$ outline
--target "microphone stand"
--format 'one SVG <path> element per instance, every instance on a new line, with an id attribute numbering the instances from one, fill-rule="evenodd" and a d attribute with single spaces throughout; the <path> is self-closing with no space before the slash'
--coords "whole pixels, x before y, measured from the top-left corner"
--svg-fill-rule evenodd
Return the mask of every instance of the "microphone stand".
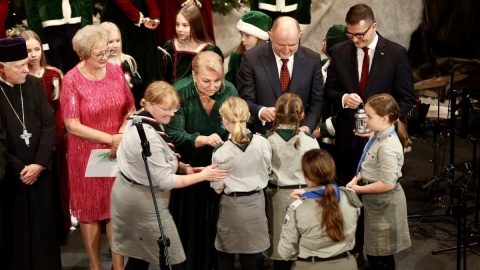
<path id="1" fill-rule="evenodd" d="M 141 117 L 135 116 L 133 120 L 133 123 L 136 127 L 139 134 L 141 140 L 142 152 L 142 156 L 146 170 L 150 190 L 153 201 L 155 211 L 160 231 L 160 237 L 156 240 L 159 247 L 159 265 L 160 269 L 167 269 L 172 270 L 172 269 L 169 257 L 168 248 L 170 245 L 170 239 L 165 235 L 162 224 L 154 190 L 150 172 L 147 160 L 147 157 L 151 156 L 150 146 L 143 129 Z"/>

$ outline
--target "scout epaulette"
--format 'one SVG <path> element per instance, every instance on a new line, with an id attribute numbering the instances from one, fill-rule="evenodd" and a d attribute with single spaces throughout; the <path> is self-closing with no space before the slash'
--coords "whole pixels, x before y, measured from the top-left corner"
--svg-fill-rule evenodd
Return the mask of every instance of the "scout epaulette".
<path id="1" fill-rule="evenodd" d="M 218 143 L 215 147 L 213 151 L 213 153 L 215 153 L 217 149 L 218 149 L 224 145 L 224 144 L 223 140 L 222 142 Z"/>

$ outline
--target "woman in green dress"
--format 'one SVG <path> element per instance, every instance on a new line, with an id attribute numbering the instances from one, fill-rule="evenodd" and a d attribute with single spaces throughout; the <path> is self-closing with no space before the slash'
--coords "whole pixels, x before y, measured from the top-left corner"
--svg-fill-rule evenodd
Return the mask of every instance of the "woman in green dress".
<path id="1" fill-rule="evenodd" d="M 208 166 L 211 162 L 213 148 L 228 138 L 228 133 L 223 126 L 219 111 L 221 104 L 230 96 L 238 96 L 238 92 L 232 84 L 224 80 L 224 72 L 222 58 L 214 52 L 206 51 L 196 55 L 192 62 L 192 75 L 176 82 L 173 86 L 179 93 L 181 106 L 166 128 L 166 132 L 171 138 L 181 157 L 181 161 L 195 167 Z M 218 218 L 218 208 L 220 195 L 212 192 L 209 184 L 205 182 L 196 184 L 181 190 L 175 190 L 171 192 L 170 210 L 178 229 L 186 255 L 186 269 L 216 269 L 216 251 L 214 245 L 216 230 L 215 226 Z"/>
<path id="2" fill-rule="evenodd" d="M 237 24 L 237 28 L 241 36 L 241 41 L 237 48 L 231 52 L 231 53 L 228 65 L 228 71 L 225 77 L 225 79 L 229 81 L 236 86 L 236 78 L 241 63 L 241 59 L 244 52 L 256 46 L 264 44 L 269 40 L 269 36 L 268 32 L 272 25 L 272 21 L 270 17 L 263 13 L 258 11 L 251 11 L 244 14 Z"/>
<path id="3" fill-rule="evenodd" d="M 201 51 L 212 51 L 218 54 L 223 62 L 223 55 L 219 47 L 216 46 L 206 32 L 202 16 L 199 10 L 194 4 L 190 6 L 185 6 L 178 12 L 176 20 L 176 30 L 175 37 L 165 43 L 164 48 L 170 55 L 172 60 L 172 66 L 166 70 L 166 77 L 172 84 L 183 78 L 190 76 L 192 72 L 191 67 L 193 58 Z"/>

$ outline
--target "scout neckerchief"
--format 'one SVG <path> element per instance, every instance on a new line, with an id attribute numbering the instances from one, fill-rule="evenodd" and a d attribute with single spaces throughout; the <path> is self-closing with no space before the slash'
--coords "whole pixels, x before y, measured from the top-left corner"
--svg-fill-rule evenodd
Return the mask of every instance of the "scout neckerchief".
<path id="1" fill-rule="evenodd" d="M 153 127 L 161 137 L 174 152 L 178 159 L 180 159 L 180 155 L 177 151 L 169 136 L 164 132 L 163 128 L 154 118 L 149 112 L 143 109 L 141 109 L 133 114 L 127 119 L 133 119 L 134 116 L 137 116 L 141 118 L 143 123 L 147 124 Z"/>
<path id="2" fill-rule="evenodd" d="M 293 137 L 299 134 L 295 134 L 295 130 L 292 128 L 293 129 L 285 128 L 280 128 L 274 131 L 283 139 L 283 140 L 287 142 Z"/>
<path id="3" fill-rule="evenodd" d="M 373 143 L 377 137 L 377 133 L 375 132 L 373 136 L 370 139 L 365 147 L 361 157 L 357 166 L 356 174 L 357 176 L 361 169 L 361 164 L 362 164 L 368 151 Z M 394 128 L 389 134 L 390 134 L 398 136 Z"/>
<path id="4" fill-rule="evenodd" d="M 249 142 L 243 145 L 238 145 L 234 143 L 233 143 L 234 142 L 230 140 L 232 139 L 229 139 L 229 140 L 241 150 L 243 151 L 241 152 L 245 152 L 245 151 L 249 145 L 253 138 L 253 134 L 252 133 L 248 133 L 247 136 L 249 138 Z M 248 129 L 247 132 L 249 132 Z"/>
<path id="5" fill-rule="evenodd" d="M 303 193 L 300 197 L 300 198 L 304 198 L 315 199 L 323 197 L 324 193 L 325 193 L 325 189 L 318 189 L 320 190 L 315 190 Z M 340 200 L 340 196 L 339 189 L 337 184 L 333 184 L 333 187 L 337 198 L 339 202 Z"/>

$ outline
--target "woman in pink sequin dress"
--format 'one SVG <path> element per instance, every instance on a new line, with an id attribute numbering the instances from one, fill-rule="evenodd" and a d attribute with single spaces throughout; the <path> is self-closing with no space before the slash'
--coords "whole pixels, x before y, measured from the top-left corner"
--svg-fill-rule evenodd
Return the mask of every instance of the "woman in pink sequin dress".
<path id="1" fill-rule="evenodd" d="M 101 221 L 106 220 L 107 237 L 110 243 L 111 237 L 110 214 L 110 194 L 115 177 L 85 177 L 86 166 L 92 149 L 110 149 L 109 158 L 113 159 L 121 139 L 126 119 L 134 110 L 134 100 L 121 68 L 114 64 L 108 63 L 108 58 L 111 50 L 108 46 L 108 33 L 99 26 L 86 26 L 77 32 L 73 40 L 74 49 L 82 60 L 78 65 L 66 74 L 62 82 L 62 88 L 60 101 L 68 135 L 67 151 L 72 213 L 80 222 L 82 236 L 90 261 L 90 269 L 101 269 L 100 252 Z M 114 269 L 123 269 L 123 256 L 112 252 L 113 263 Z"/>

